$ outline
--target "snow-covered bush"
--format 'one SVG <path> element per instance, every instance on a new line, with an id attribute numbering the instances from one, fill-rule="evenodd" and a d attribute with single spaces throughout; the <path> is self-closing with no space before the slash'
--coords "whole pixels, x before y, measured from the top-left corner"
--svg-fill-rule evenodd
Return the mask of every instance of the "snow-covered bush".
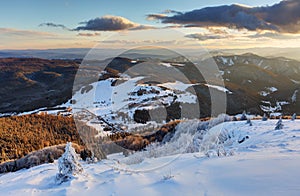
<path id="1" fill-rule="evenodd" d="M 282 123 L 282 118 L 280 118 L 278 122 L 276 124 L 275 130 L 279 130 L 283 128 L 284 125 Z"/>
<path id="2" fill-rule="evenodd" d="M 248 126 L 252 126 L 252 122 L 250 118 L 248 118 L 246 123 L 250 125 Z"/>
<path id="3" fill-rule="evenodd" d="M 240 119 L 242 121 L 247 120 L 246 111 L 243 111 L 242 115 Z"/>
<path id="4" fill-rule="evenodd" d="M 226 132 L 225 135 L 220 135 L 220 130 L 211 132 L 210 134 L 211 128 L 226 121 L 231 121 L 231 118 L 227 115 L 219 115 L 219 116 L 208 121 L 201 121 L 197 119 L 193 120 L 187 120 L 180 123 L 176 126 L 176 130 L 172 136 L 168 140 L 161 143 L 157 143 L 151 144 L 145 148 L 145 151 L 137 152 L 133 154 L 122 160 L 126 164 L 135 164 L 141 162 L 146 158 L 159 157 L 180 154 L 188 152 L 205 152 L 211 149 L 215 149 L 219 148 L 219 154 L 222 154 L 221 149 L 223 144 L 223 140 L 228 140 L 223 138 L 229 138 L 232 136 L 228 136 Z M 222 140 L 222 144 L 218 145 L 220 140 Z M 220 136 L 220 139 L 218 137 Z"/>
<path id="5" fill-rule="evenodd" d="M 169 172 L 163 175 L 162 177 L 162 181 L 170 180 L 171 179 L 175 177 L 170 170 Z"/>
<path id="6" fill-rule="evenodd" d="M 294 113 L 291 118 L 292 122 L 293 121 L 297 118 L 296 113 Z"/>
<path id="7" fill-rule="evenodd" d="M 57 182 L 60 183 L 65 182 L 71 179 L 78 174 L 82 173 L 83 171 L 83 169 L 79 162 L 79 158 L 74 149 L 71 142 L 68 142 L 65 148 L 65 152 L 64 153 L 58 160 L 58 169 L 59 171 L 56 177 Z"/>
<path id="8" fill-rule="evenodd" d="M 291 98 L 293 104 L 294 103 L 297 101 L 297 96 L 298 90 L 295 90 Z"/>
<path id="9" fill-rule="evenodd" d="M 265 113 L 264 114 L 262 118 L 262 121 L 267 121 L 268 119 Z"/>

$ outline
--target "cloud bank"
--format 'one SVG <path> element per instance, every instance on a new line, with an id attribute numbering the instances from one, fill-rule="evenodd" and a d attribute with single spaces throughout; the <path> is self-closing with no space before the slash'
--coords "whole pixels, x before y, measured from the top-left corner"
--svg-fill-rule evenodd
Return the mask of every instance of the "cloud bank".
<path id="1" fill-rule="evenodd" d="M 251 31 L 260 30 L 268 30 L 286 33 L 296 33 L 300 32 L 300 0 L 284 0 L 271 6 L 255 7 L 249 7 L 237 4 L 203 8 L 182 13 L 176 11 L 164 12 L 164 14 L 150 14 L 146 17 L 150 20 L 158 20 L 165 24 L 181 25 L 183 27 L 207 27 L 211 26 L 232 28 L 239 29 L 246 29 Z"/>
<path id="2" fill-rule="evenodd" d="M 150 26 L 142 25 L 135 23 L 123 17 L 117 16 L 102 16 L 104 17 L 100 17 L 83 22 L 79 23 L 83 26 L 79 26 L 72 30 L 78 31 L 82 30 L 97 31 L 112 31 L 131 30 L 136 30 L 151 29 L 155 27 Z"/>

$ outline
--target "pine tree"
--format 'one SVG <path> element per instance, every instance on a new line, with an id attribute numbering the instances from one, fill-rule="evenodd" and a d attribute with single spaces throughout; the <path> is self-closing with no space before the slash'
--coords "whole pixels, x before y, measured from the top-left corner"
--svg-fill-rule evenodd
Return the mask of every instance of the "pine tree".
<path id="1" fill-rule="evenodd" d="M 243 111 L 242 115 L 240 119 L 242 121 L 247 120 L 246 111 Z"/>
<path id="2" fill-rule="evenodd" d="M 72 147 L 72 143 L 70 142 L 68 142 L 65 148 L 65 152 L 64 153 L 58 160 L 58 169 L 59 171 L 56 177 L 58 183 L 62 183 L 74 178 L 72 177 L 83 172 L 83 169 L 79 162 L 78 157 L 78 156 L 75 151 L 76 150 Z"/>
<path id="3" fill-rule="evenodd" d="M 292 116 L 291 120 L 294 121 L 297 117 L 295 112 Z"/>
<path id="4" fill-rule="evenodd" d="M 276 124 L 275 130 L 279 130 L 283 128 L 284 125 L 282 123 L 282 119 L 281 116 L 279 120 Z"/>
<path id="5" fill-rule="evenodd" d="M 252 126 L 252 122 L 250 118 L 248 118 L 246 124 L 249 124 L 249 126 Z"/>
<path id="6" fill-rule="evenodd" d="M 263 121 L 267 121 L 268 119 L 265 113 L 264 114 L 262 120 Z"/>

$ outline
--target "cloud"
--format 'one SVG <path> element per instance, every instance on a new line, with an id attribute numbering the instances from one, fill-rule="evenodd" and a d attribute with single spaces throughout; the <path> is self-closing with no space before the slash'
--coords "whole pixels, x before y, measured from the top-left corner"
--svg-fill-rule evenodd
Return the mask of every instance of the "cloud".
<path id="1" fill-rule="evenodd" d="M 27 37 L 41 36 L 46 37 L 55 37 L 56 35 L 51 33 L 45 32 L 36 31 L 28 30 L 23 30 L 11 28 L 0 28 L 0 35 L 18 36 Z"/>
<path id="2" fill-rule="evenodd" d="M 168 9 L 162 12 L 165 14 L 169 14 L 171 13 L 176 14 L 181 14 L 183 13 L 175 10 Z"/>
<path id="3" fill-rule="evenodd" d="M 99 42 L 99 43 L 106 44 L 118 44 L 125 45 L 123 44 L 130 45 L 144 44 L 149 45 L 175 45 L 179 44 L 180 45 L 184 44 L 185 41 L 183 40 L 104 40 Z"/>
<path id="4" fill-rule="evenodd" d="M 228 35 L 229 34 L 225 29 L 215 28 L 208 27 L 207 29 L 210 33 L 217 34 L 224 34 Z"/>
<path id="5" fill-rule="evenodd" d="M 259 39 L 263 38 L 278 39 L 286 40 L 287 39 L 296 39 L 300 38 L 300 36 L 298 35 L 288 33 L 290 34 L 283 34 L 276 32 L 261 32 L 263 33 L 258 33 L 251 35 L 248 36 L 248 38 L 254 38 Z"/>
<path id="6" fill-rule="evenodd" d="M 51 23 L 53 22 L 46 22 L 48 23 L 43 23 L 39 25 L 40 27 L 45 26 L 50 27 L 61 28 L 65 30 L 71 30 L 65 26 L 66 25 Z"/>
<path id="7" fill-rule="evenodd" d="M 167 14 L 148 14 L 147 16 L 147 20 L 162 20 L 163 23 L 168 23 L 163 21 L 163 20 L 169 16 L 165 15 Z"/>
<path id="8" fill-rule="evenodd" d="M 78 33 L 77 36 L 83 36 L 88 37 L 92 37 L 101 35 L 102 34 L 95 32 L 97 33 Z"/>
<path id="9" fill-rule="evenodd" d="M 80 26 L 74 29 L 76 31 L 84 30 L 97 31 L 112 31 L 131 30 L 136 30 L 151 29 L 155 27 L 150 26 L 142 25 L 135 23 L 123 17 L 117 16 L 102 16 L 104 17 L 100 17 L 93 19 L 92 19 L 86 22 L 83 22 L 79 23 L 83 25 L 84 26 Z"/>
<path id="10" fill-rule="evenodd" d="M 169 15 L 163 14 L 150 14 L 146 17 L 151 20 L 158 20 L 165 24 L 178 24 L 184 27 L 207 27 L 211 26 L 224 27 L 239 29 L 246 29 L 251 31 L 258 30 L 270 30 L 279 32 L 296 33 L 300 32 L 300 0 L 284 0 L 271 6 L 255 7 L 250 7 L 238 4 L 209 7 L 204 8 L 181 13 L 177 13 L 173 11 Z"/>
<path id="11" fill-rule="evenodd" d="M 153 29 L 157 29 L 157 28 L 152 26 L 146 25 L 139 25 L 136 27 L 131 28 L 128 30 L 144 30 Z"/>
<path id="12" fill-rule="evenodd" d="M 186 37 L 196 39 L 202 41 L 210 40 L 223 39 L 228 38 L 233 36 L 225 35 L 214 35 L 206 33 L 195 33 L 193 34 L 189 34 L 184 37 Z"/>

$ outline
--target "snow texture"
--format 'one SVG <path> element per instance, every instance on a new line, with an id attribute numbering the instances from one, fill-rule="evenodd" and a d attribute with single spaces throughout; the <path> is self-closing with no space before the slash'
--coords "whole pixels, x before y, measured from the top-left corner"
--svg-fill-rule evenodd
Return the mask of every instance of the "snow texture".
<path id="1" fill-rule="evenodd" d="M 217 156 L 216 150 L 208 156 L 203 152 L 183 153 L 170 155 L 160 155 L 156 157 L 145 158 L 142 162 L 129 165 L 123 161 L 129 158 L 119 154 L 110 155 L 107 160 L 103 160 L 95 164 L 82 163 L 86 175 L 79 175 L 70 181 L 57 185 L 55 181 L 58 162 L 42 165 L 25 170 L 5 174 L 0 177 L 0 183 L 1 195 L 12 195 L 16 196 L 33 195 L 53 195 L 57 196 L 64 195 L 145 195 L 226 195 L 237 196 L 242 195 L 246 196 L 261 195 L 282 195 L 297 196 L 300 192 L 299 181 L 300 172 L 299 168 L 300 162 L 300 121 L 282 120 L 284 127 L 280 130 L 274 130 L 277 120 L 264 121 L 258 120 L 252 120 L 253 126 L 246 125 L 245 121 L 225 122 L 209 128 L 204 136 L 205 145 L 198 143 L 207 148 L 211 146 L 219 147 L 214 141 L 218 138 L 221 142 L 225 150 L 234 150 L 233 156 Z M 193 121 L 188 127 L 188 123 L 182 124 L 182 128 L 190 128 L 185 133 L 190 133 L 197 129 L 200 124 Z M 178 147 L 185 146 L 186 139 L 182 139 Z M 226 135 L 230 135 L 230 139 L 219 135 L 220 131 Z M 195 132 L 195 137 L 201 138 L 201 132 Z M 181 138 L 192 139 L 181 133 Z M 222 153 L 221 147 L 218 153 Z"/>

